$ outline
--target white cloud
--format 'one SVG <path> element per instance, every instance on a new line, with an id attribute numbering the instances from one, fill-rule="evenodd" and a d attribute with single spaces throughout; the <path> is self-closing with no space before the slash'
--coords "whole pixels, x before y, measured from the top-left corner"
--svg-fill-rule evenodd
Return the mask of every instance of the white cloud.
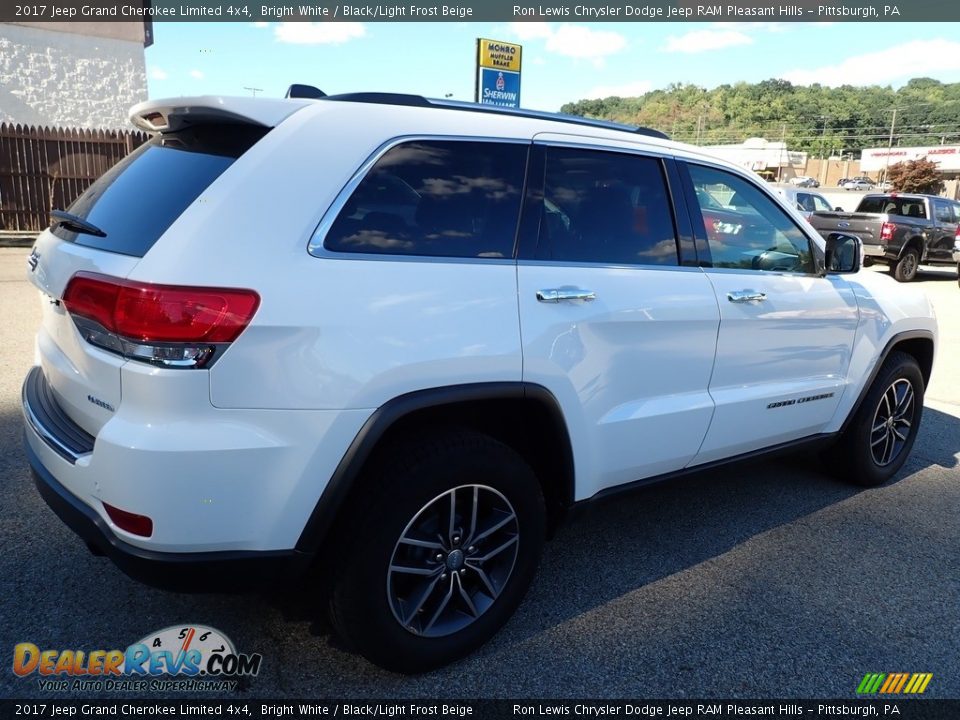
<path id="1" fill-rule="evenodd" d="M 549 52 L 572 58 L 591 61 L 596 67 L 603 67 L 605 57 L 619 52 L 626 47 L 626 39 L 618 33 L 604 30 L 596 30 L 583 25 L 565 24 L 555 29 L 550 23 L 540 22 L 514 22 L 509 24 L 509 30 L 514 36 L 522 41 L 537 40 L 545 40 L 545 49 Z"/>
<path id="2" fill-rule="evenodd" d="M 601 99 L 613 96 L 626 97 L 633 97 L 642 95 L 653 88 L 651 81 L 642 80 L 615 85 L 605 85 L 597 86 L 588 91 L 585 97 L 589 99 Z"/>
<path id="3" fill-rule="evenodd" d="M 361 38 L 366 35 L 366 28 L 362 22 L 280 22 L 274 30 L 275 37 L 279 42 L 295 44 L 342 44 L 354 39 Z"/>
<path id="4" fill-rule="evenodd" d="M 919 77 L 960 70 L 960 42 L 938 39 L 913 41 L 874 52 L 854 56 L 835 64 L 811 69 L 798 69 L 783 74 L 782 78 L 798 85 L 806 85 L 817 83 L 827 86 L 889 84 L 892 79 Z"/>
<path id="5" fill-rule="evenodd" d="M 549 23 L 545 22 L 511 22 L 508 27 L 510 32 L 517 38 L 521 40 L 546 39 L 550 37 L 553 33 Z"/>
<path id="6" fill-rule="evenodd" d="M 189 75 L 193 78 L 199 80 L 204 78 L 204 74 L 202 71 L 195 69 L 189 71 Z"/>
<path id="7" fill-rule="evenodd" d="M 155 80 L 166 80 L 168 77 L 168 73 L 160 68 L 155 67 L 150 70 L 150 77 Z"/>
<path id="8" fill-rule="evenodd" d="M 264 28 L 268 27 L 270 23 L 268 22 L 259 21 L 257 22 L 252 23 L 255 28 Z"/>
<path id="9" fill-rule="evenodd" d="M 668 36 L 663 50 L 666 52 L 697 53 L 725 48 L 752 44 L 752 38 L 742 32 L 735 30 L 698 30 L 688 32 L 680 36 Z"/>

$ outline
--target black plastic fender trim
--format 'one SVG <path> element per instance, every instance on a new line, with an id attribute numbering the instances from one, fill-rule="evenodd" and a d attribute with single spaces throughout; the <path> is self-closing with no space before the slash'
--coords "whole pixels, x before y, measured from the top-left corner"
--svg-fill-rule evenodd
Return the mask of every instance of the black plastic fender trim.
<path id="1" fill-rule="evenodd" d="M 389 401 L 373 412 L 357 434 L 336 468 L 303 529 L 295 549 L 299 552 L 317 554 L 321 549 L 362 468 L 385 433 L 397 422 L 411 413 L 427 409 L 469 402 L 500 400 L 529 400 L 541 403 L 547 408 L 554 423 L 554 430 L 562 431 L 567 439 L 566 447 L 562 449 L 564 466 L 568 469 L 564 495 L 572 503 L 574 495 L 574 467 L 569 435 L 559 403 L 550 391 L 539 385 L 519 381 L 478 383 L 433 388 L 404 394 Z"/>

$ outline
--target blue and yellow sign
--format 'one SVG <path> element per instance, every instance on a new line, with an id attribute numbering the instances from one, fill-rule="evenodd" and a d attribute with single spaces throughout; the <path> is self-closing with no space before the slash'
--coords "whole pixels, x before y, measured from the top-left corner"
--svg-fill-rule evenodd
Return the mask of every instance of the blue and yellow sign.
<path id="1" fill-rule="evenodd" d="M 520 108 L 520 82 L 522 49 L 521 45 L 480 38 L 477 41 L 477 77 L 475 101 L 484 104 L 491 104 L 503 107 Z"/>

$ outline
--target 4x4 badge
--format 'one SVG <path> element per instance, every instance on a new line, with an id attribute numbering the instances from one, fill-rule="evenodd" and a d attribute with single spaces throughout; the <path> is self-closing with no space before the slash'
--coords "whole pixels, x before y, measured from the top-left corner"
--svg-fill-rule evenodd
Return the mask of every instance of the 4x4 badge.
<path id="1" fill-rule="evenodd" d="M 28 258 L 27 262 L 30 267 L 31 272 L 35 271 L 38 265 L 40 257 L 39 253 L 34 249 Z"/>

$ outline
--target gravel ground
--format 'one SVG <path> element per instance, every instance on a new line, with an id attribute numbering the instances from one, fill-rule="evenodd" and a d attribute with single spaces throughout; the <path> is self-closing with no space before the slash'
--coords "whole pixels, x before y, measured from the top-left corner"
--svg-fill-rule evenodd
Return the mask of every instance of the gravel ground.
<path id="1" fill-rule="evenodd" d="M 952 270 L 924 272 L 921 282 L 937 305 L 943 338 L 920 435 L 910 460 L 893 484 L 864 492 L 832 480 L 802 455 L 732 467 L 657 486 L 591 509 L 550 543 L 530 595 L 507 627 L 482 650 L 456 666 L 413 678 L 387 673 L 338 648 L 311 619 L 310 596 L 279 589 L 264 595 L 191 595 L 160 592 L 129 580 L 104 559 L 93 556 L 42 502 L 32 485 L 21 446 L 20 384 L 32 358 L 32 336 L 38 317 L 36 296 L 22 277 L 27 250 L 0 247 L 0 647 L 4 653 L 26 640 L 45 648 L 121 648 L 154 630 L 183 622 L 208 624 L 225 632 L 241 651 L 264 654 L 263 670 L 236 699 L 315 697 L 390 698 L 477 698 L 852 697 L 864 672 L 933 672 L 926 696 L 960 698 L 960 380 L 960 291 Z M 20 679 L 0 670 L 0 697 L 66 697 L 38 692 L 35 679 Z"/>

